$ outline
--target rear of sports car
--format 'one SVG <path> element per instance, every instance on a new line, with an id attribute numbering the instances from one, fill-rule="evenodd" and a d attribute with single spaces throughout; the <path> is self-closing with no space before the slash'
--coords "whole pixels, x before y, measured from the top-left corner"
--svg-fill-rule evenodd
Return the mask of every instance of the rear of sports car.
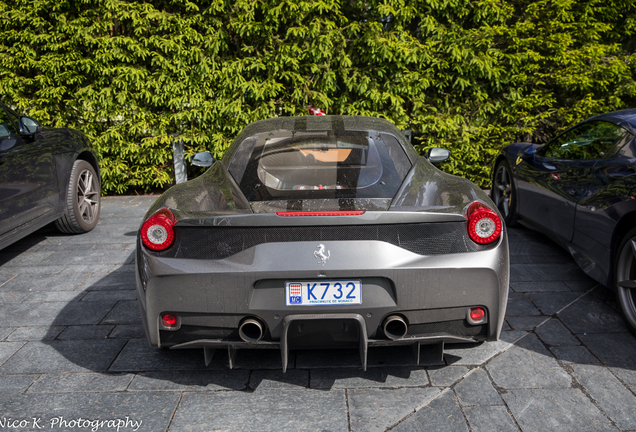
<path id="1" fill-rule="evenodd" d="M 151 347 L 203 348 L 207 362 L 215 349 L 227 350 L 231 367 L 237 348 L 279 349 L 285 371 L 290 349 L 358 347 L 364 369 L 369 348 L 392 345 L 413 345 L 417 363 L 420 345 L 434 345 L 443 353 L 443 344 L 497 340 L 503 321 L 508 289 L 508 252 L 505 228 L 488 198 L 470 182 L 444 174 L 419 157 L 391 124 L 375 119 L 327 116 L 321 119 L 291 118 L 259 122 L 245 129 L 225 156 L 198 179 L 169 189 L 150 209 L 140 229 L 137 250 L 137 283 L 142 319 Z"/>

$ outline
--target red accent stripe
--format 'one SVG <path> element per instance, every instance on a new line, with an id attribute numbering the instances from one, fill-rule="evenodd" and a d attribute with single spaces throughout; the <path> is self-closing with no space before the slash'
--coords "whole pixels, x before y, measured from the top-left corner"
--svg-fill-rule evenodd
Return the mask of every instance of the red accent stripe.
<path id="1" fill-rule="evenodd" d="M 293 211 L 289 212 L 277 212 L 276 215 L 283 217 L 289 217 L 312 216 L 356 216 L 361 215 L 365 213 L 365 211 Z"/>

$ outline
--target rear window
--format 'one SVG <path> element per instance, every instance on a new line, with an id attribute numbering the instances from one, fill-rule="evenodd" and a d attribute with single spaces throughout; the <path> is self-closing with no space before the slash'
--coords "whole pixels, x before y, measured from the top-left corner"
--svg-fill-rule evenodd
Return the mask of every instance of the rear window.
<path id="1" fill-rule="evenodd" d="M 249 201 L 330 198 L 391 198 L 395 195 L 411 165 L 402 148 L 392 145 L 389 152 L 382 136 L 395 139 L 389 135 L 370 131 L 339 131 L 277 131 L 250 137 L 244 141 L 230 164 L 230 171 L 240 185 L 241 190 Z"/>

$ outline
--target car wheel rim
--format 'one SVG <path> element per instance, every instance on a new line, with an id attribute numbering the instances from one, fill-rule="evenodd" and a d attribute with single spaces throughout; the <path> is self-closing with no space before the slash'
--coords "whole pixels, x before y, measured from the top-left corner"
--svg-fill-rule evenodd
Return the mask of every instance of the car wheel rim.
<path id="1" fill-rule="evenodd" d="M 625 316 L 632 328 L 636 328 L 636 302 L 635 304 L 636 294 L 636 236 L 627 242 L 621 251 L 618 259 L 616 279 L 617 283 L 617 294 L 622 307 L 624 311 Z"/>
<path id="2" fill-rule="evenodd" d="M 86 169 L 81 172 L 79 176 L 77 188 L 77 206 L 79 215 L 85 223 L 90 224 L 94 221 L 98 203 L 98 193 L 95 182 L 95 176 L 90 170 Z"/>
<path id="3" fill-rule="evenodd" d="M 506 167 L 502 165 L 498 169 L 495 176 L 494 186 L 493 190 L 494 194 L 493 199 L 497 207 L 506 219 L 510 213 L 511 200 L 512 196 L 512 191 L 510 175 Z"/>

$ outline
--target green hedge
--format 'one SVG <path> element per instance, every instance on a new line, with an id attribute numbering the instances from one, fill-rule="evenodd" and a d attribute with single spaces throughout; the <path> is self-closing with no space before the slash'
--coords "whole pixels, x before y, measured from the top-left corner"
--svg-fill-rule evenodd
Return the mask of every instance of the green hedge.
<path id="1" fill-rule="evenodd" d="M 389 118 L 401 129 L 417 130 L 416 145 L 420 150 L 433 145 L 452 149 L 454 158 L 443 169 L 487 186 L 492 157 L 503 145 L 516 140 L 543 142 L 557 131 L 595 113 L 636 106 L 636 2 L 632 0 L 423 0 L 323 0 L 301 1 L 238 0 L 178 1 L 58 0 L 0 1 L 0 99 L 46 124 L 79 128 L 91 138 L 100 153 L 105 192 L 163 188 L 173 181 L 171 134 L 179 133 L 189 154 L 206 148 L 220 156 L 239 131 L 251 121 L 278 115 L 304 115 L 312 103 L 332 114 L 357 114 Z"/>

